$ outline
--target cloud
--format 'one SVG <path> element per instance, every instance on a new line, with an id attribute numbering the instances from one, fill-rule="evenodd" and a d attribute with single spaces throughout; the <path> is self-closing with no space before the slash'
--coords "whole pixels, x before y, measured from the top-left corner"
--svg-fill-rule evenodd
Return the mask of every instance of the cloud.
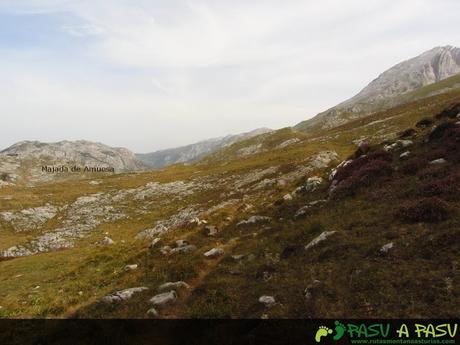
<path id="1" fill-rule="evenodd" d="M 85 25 L 74 26 L 66 25 L 61 27 L 62 30 L 69 34 L 73 36 L 79 37 L 92 36 L 102 35 L 105 31 L 101 28 L 91 24 L 87 24 Z"/>
<path id="2" fill-rule="evenodd" d="M 292 125 L 353 95 L 384 70 L 404 59 L 409 58 L 435 46 L 447 44 L 460 45 L 456 17 L 460 10 L 460 2 L 453 0 L 403 0 L 395 2 L 380 0 L 349 0 L 346 7 L 341 0 L 304 1 L 296 0 L 277 1 L 273 0 L 234 1 L 150 0 L 1 0 L 0 15 L 39 16 L 56 25 L 55 29 L 42 32 L 40 27 L 30 24 L 40 38 L 35 45 L 13 50 L 15 26 L 10 27 L 11 37 L 0 36 L 0 71 L 5 82 L 0 88 L 8 96 L 0 100 L 0 111 L 12 115 L 7 119 L 8 135 L 1 139 L 0 146 L 6 146 L 21 137 L 47 139 L 74 137 L 102 141 L 143 151 L 190 143 L 196 140 L 268 126 L 277 127 Z M 40 131 L 32 125 L 38 120 L 47 127 Z M 21 38 L 30 33 L 24 29 Z"/>

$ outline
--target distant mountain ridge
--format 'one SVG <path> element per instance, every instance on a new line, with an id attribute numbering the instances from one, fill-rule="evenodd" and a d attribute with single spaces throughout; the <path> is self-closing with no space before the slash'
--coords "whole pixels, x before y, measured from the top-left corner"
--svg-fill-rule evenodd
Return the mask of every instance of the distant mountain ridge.
<path id="1" fill-rule="evenodd" d="M 161 168 L 170 165 L 180 163 L 188 164 L 196 161 L 213 152 L 237 142 L 245 140 L 264 133 L 272 132 L 272 130 L 267 128 L 260 128 L 243 134 L 231 135 L 223 137 L 209 139 L 185 146 L 157 151 L 151 153 L 141 154 L 136 154 L 136 157 L 145 164 L 153 168 Z"/>
<path id="2" fill-rule="evenodd" d="M 62 141 L 54 143 L 45 143 L 37 141 L 22 141 L 15 144 L 0 152 L 0 154 L 17 158 L 21 160 L 28 159 L 37 159 L 45 162 L 49 161 L 50 163 L 69 162 L 82 165 L 105 167 L 113 167 L 116 172 L 123 172 L 141 170 L 147 167 L 135 157 L 134 153 L 125 148 L 114 148 L 101 143 L 97 143 L 83 140 L 77 141 Z"/>
<path id="3" fill-rule="evenodd" d="M 460 74 L 460 48 L 449 46 L 437 47 L 425 52 L 418 56 L 400 63 L 394 66 L 380 75 L 355 96 L 326 111 L 321 113 L 310 119 L 297 124 L 294 128 L 303 131 L 311 131 L 317 129 L 326 129 L 335 127 L 345 123 L 351 120 L 365 116 L 373 112 L 386 109 L 407 101 L 401 97 L 424 86 L 433 84 L 453 76 Z"/>

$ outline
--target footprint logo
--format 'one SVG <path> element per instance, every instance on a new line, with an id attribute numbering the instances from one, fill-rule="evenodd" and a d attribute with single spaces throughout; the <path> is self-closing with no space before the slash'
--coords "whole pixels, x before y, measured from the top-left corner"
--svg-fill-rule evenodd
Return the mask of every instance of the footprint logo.
<path id="1" fill-rule="evenodd" d="M 346 329 L 344 324 L 340 323 L 339 321 L 335 321 L 335 333 L 336 333 L 333 338 L 333 340 L 337 341 L 341 339 L 342 338 L 344 334 Z"/>
<path id="2" fill-rule="evenodd" d="M 319 326 L 319 328 L 316 333 L 315 337 L 315 341 L 318 343 L 322 342 L 321 341 L 321 338 L 328 335 L 328 334 L 332 334 L 333 331 L 327 327 L 325 326 Z"/>

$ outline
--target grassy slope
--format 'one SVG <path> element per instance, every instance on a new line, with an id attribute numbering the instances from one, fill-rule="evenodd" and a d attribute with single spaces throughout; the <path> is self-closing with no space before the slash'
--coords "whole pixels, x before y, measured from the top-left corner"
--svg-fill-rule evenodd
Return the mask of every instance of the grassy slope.
<path id="1" fill-rule="evenodd" d="M 234 224 L 251 214 L 237 205 L 229 206 L 207 220 L 223 229 L 216 238 L 204 237 L 200 228 L 180 229 L 168 234 L 162 241 L 166 244 L 185 237 L 199 248 L 197 252 L 180 256 L 166 257 L 147 248 L 147 243 L 133 241 L 135 234 L 168 215 L 174 213 L 173 209 L 156 210 L 142 216 L 132 213 L 130 218 L 99 226 L 92 236 L 79 242 L 77 248 L 0 262 L 0 317 L 66 317 L 77 311 L 78 315 L 92 317 L 144 317 L 152 291 L 137 295 L 132 300 L 112 308 L 97 303 L 105 294 L 124 288 L 143 285 L 153 288 L 166 281 L 184 280 L 194 285 L 191 294 L 182 296 L 176 307 L 163 313 L 163 317 L 258 317 L 267 312 L 271 317 L 400 316 L 410 317 L 458 316 L 458 241 L 445 241 L 459 234 L 457 217 L 438 224 L 405 224 L 393 219 L 393 209 L 401 200 L 375 198 L 372 187 L 353 196 L 334 201 L 310 215 L 307 220 L 293 221 L 293 213 L 307 202 L 325 197 L 326 186 L 312 194 L 275 206 L 274 202 L 301 182 L 297 181 L 293 184 L 252 196 L 253 213 L 275 216 L 275 221 L 265 227 L 237 228 Z M 236 144 L 193 166 L 174 166 L 162 171 L 103 177 L 101 185 L 89 185 L 87 180 L 64 182 L 33 187 L 13 187 L 0 189 L 0 197 L 11 196 L 11 200 L 1 199 L 0 212 L 42 205 L 47 202 L 60 205 L 73 201 L 79 196 L 104 191 L 142 186 L 151 181 L 167 182 L 208 176 L 222 178 L 272 166 L 279 166 L 288 171 L 303 163 L 312 154 L 326 149 L 337 151 L 342 159 L 356 150 L 352 140 L 363 136 L 373 143 L 409 127 L 422 118 L 431 116 L 451 103 L 460 101 L 460 92 L 455 91 L 402 106 L 364 118 L 333 130 L 307 135 L 286 129 Z M 301 251 L 286 259 L 279 258 L 287 246 L 305 244 L 324 230 L 339 231 L 331 239 L 308 254 Z M 189 203 L 215 204 L 219 202 L 221 190 L 195 194 L 175 207 L 179 208 Z M 0 222 L 0 250 L 26 238 L 32 234 L 19 235 Z M 221 262 L 204 261 L 202 253 L 216 245 L 224 245 L 227 253 Z M 256 299 L 263 294 L 274 295 L 281 304 L 266 312 Z M 323 284 L 312 300 L 306 301 L 302 293 L 314 278 Z M 265 152 L 242 158 L 237 153 L 240 148 L 260 143 Z M 396 243 L 395 249 L 389 257 L 379 257 L 375 251 L 390 240 Z M 118 243 L 110 247 L 94 247 L 94 242 L 102 238 L 106 231 Z M 389 190 L 410 189 L 416 182 L 415 177 L 410 177 L 402 186 L 396 182 Z M 235 262 L 228 256 L 241 253 L 255 255 L 252 261 Z M 282 149 L 276 149 L 277 144 L 296 136 L 303 141 Z M 137 262 L 140 268 L 133 272 L 124 272 L 123 266 Z M 425 150 L 421 132 L 417 151 Z M 450 278 L 454 283 L 453 291 L 446 288 Z M 50 222 L 40 232 L 56 226 Z M 233 221 L 223 221 L 230 215 Z M 402 164 L 395 158 L 395 166 Z"/>

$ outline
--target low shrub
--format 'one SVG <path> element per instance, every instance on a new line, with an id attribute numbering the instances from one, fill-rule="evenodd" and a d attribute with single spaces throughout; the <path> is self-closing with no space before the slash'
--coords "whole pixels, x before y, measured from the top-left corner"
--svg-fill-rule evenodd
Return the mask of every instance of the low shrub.
<path id="1" fill-rule="evenodd" d="M 369 153 L 371 148 L 370 148 L 369 144 L 365 143 L 361 143 L 363 144 L 360 144 L 356 151 L 347 159 L 352 160 L 353 160 L 358 158 Z"/>
<path id="2" fill-rule="evenodd" d="M 432 126 L 434 124 L 434 120 L 433 120 L 429 118 L 424 118 L 416 123 L 416 127 L 419 128 L 424 128 Z"/>
<path id="3" fill-rule="evenodd" d="M 406 222 L 412 223 L 419 222 L 426 222 L 430 223 L 439 222 L 445 220 L 449 218 L 451 214 L 451 210 L 449 204 L 443 200 L 437 197 L 431 197 L 429 198 L 425 198 L 413 201 L 408 201 L 404 203 L 400 206 L 396 212 L 396 217 Z"/>
<path id="4" fill-rule="evenodd" d="M 404 132 L 399 133 L 399 138 L 402 139 L 406 139 L 411 138 L 415 136 L 416 136 L 416 130 L 412 128 L 410 128 L 403 131 Z"/>
<path id="5" fill-rule="evenodd" d="M 446 131 L 457 128 L 457 126 L 452 122 L 444 122 L 435 127 L 434 127 L 429 136 L 430 141 L 439 139 L 443 138 Z"/>
<path id="6" fill-rule="evenodd" d="M 443 167 L 438 165 L 429 165 L 429 166 L 417 172 L 417 177 L 421 180 L 427 180 L 443 178 L 449 175 L 450 172 Z"/>
<path id="7" fill-rule="evenodd" d="M 353 172 L 352 175 L 343 180 L 339 182 L 333 193 L 334 196 L 351 195 L 355 193 L 359 188 L 371 185 L 374 182 L 378 179 L 382 177 L 389 176 L 393 173 L 393 169 L 391 163 L 387 161 L 383 160 L 372 160 L 358 169 Z"/>
<path id="8" fill-rule="evenodd" d="M 369 164 L 373 162 L 379 161 L 390 162 L 392 161 L 392 156 L 390 153 L 383 151 L 377 151 L 366 156 L 362 156 L 352 161 L 348 164 L 338 169 L 334 177 L 334 179 L 339 182 L 351 176 L 364 167 Z"/>
<path id="9" fill-rule="evenodd" d="M 458 103 L 454 105 L 445 109 L 440 113 L 436 115 L 436 118 L 455 118 L 460 112 L 460 103 Z"/>
<path id="10" fill-rule="evenodd" d="M 408 175 L 413 175 L 417 173 L 418 171 L 427 166 L 428 162 L 426 158 L 420 157 L 414 157 L 412 158 L 411 158 L 402 165 L 400 171 L 405 174 Z"/>
<path id="11" fill-rule="evenodd" d="M 447 178 L 442 180 L 429 182 L 421 185 L 418 188 L 418 195 L 425 197 L 432 197 L 437 196 L 441 197 L 451 195 L 453 192 L 455 195 L 455 185 L 449 185 L 453 182 L 452 179 Z"/>

